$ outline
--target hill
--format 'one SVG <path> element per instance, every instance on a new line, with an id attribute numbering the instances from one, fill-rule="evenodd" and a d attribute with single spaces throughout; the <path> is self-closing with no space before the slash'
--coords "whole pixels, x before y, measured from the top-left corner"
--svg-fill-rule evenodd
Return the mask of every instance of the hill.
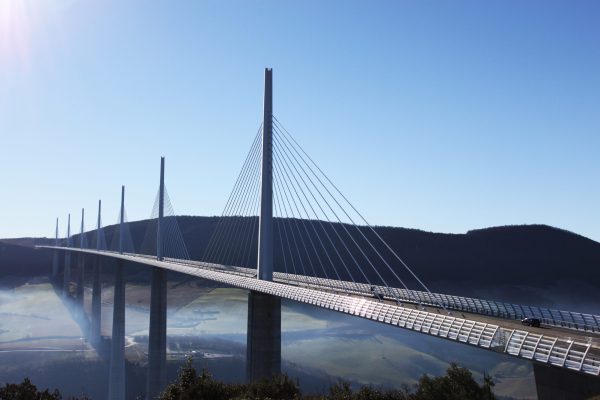
<path id="1" fill-rule="evenodd" d="M 518 225 L 473 230 L 463 234 L 447 234 L 427 232 L 419 230 L 393 227 L 374 227 L 377 231 L 402 258 L 427 282 L 446 281 L 459 281 L 467 283 L 521 284 L 542 287 L 554 284 L 564 280 L 583 281 L 600 289 L 600 243 L 570 232 L 544 225 Z M 208 243 L 218 221 L 218 217 L 200 217 L 180 216 L 177 221 L 192 259 L 202 259 Z M 144 239 L 150 230 L 150 238 L 155 239 L 151 224 L 147 220 L 132 222 L 130 226 L 135 248 L 139 250 L 145 248 Z M 105 227 L 107 243 L 111 244 L 116 225 Z M 282 263 L 280 251 L 276 251 L 275 258 L 276 265 Z M 258 244 L 253 242 L 253 249 Z"/>
<path id="2" fill-rule="evenodd" d="M 522 225 L 495 227 L 470 231 L 464 234 L 446 234 L 394 227 L 375 227 L 376 230 L 432 290 L 472 296 L 481 295 L 480 291 L 494 288 L 515 286 L 537 288 L 555 287 L 569 283 L 582 284 L 595 289 L 600 288 L 600 243 L 570 232 L 544 225 Z M 192 259 L 202 259 L 207 245 L 218 221 L 218 217 L 201 217 L 179 216 L 177 220 Z M 155 242 L 152 221 L 145 220 L 130 223 L 130 229 L 136 250 L 143 249 L 146 241 Z M 22 239 L 10 241 L 19 244 L 47 243 L 53 241 L 46 239 Z M 105 227 L 106 240 L 110 247 L 117 225 Z M 11 247 L 5 251 L 15 262 L 21 253 Z M 384 278 L 394 281 L 389 272 L 380 267 L 379 271 Z M 281 252 L 276 250 L 275 263 L 282 266 Z M 367 271 L 367 275 L 374 282 L 378 281 L 375 274 Z M 87 238 L 93 244 L 95 239 L 93 231 Z M 562 295 L 569 295 L 570 289 L 564 289 Z M 74 235 L 74 243 L 78 243 L 78 236 Z M 253 249 L 252 260 L 257 256 Z M 3 257 L 2 264 L 7 261 Z"/>
<path id="3" fill-rule="evenodd" d="M 18 283 L 26 283 L 29 277 L 44 275 L 49 273 L 51 269 L 51 258 L 48 252 L 35 250 L 30 247 L 0 240 L 0 287 L 11 287 Z M 16 243 L 25 243 L 20 241 L 13 241 Z M 26 243 L 30 245 L 34 242 L 30 241 Z"/>

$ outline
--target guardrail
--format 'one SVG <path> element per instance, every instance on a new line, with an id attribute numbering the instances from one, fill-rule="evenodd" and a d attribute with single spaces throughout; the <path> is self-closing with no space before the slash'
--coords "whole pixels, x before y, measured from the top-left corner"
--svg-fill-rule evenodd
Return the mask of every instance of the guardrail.
<path id="1" fill-rule="evenodd" d="M 508 303 L 482 299 L 403 289 L 343 281 L 331 280 L 287 274 L 281 274 L 288 279 L 325 287 L 335 288 L 360 294 L 369 294 L 375 297 L 381 295 L 390 300 L 395 300 L 431 306 L 442 306 L 450 310 L 461 311 L 515 320 L 520 320 L 526 317 L 538 318 L 545 325 L 572 329 L 580 331 L 600 332 L 600 316 L 596 315 L 531 306 Z"/>
<path id="2" fill-rule="evenodd" d="M 571 329 L 587 332 L 600 332 L 600 315 L 589 314 L 567 311 L 481 299 L 421 291 L 396 288 L 322 278 L 278 272 L 274 272 L 274 281 L 291 284 L 302 285 L 317 288 L 376 297 L 380 295 L 389 300 L 399 301 L 436 307 L 441 306 L 452 311 L 461 311 L 513 320 L 520 320 L 526 317 L 538 318 L 544 325 Z M 165 258 L 166 261 L 216 270 L 226 271 L 237 275 L 252 276 L 256 275 L 255 269 L 196 261 L 170 258 Z M 152 259 L 154 256 L 132 253 L 125 253 L 129 255 Z M 118 253 L 112 251 L 102 250 L 111 253 Z"/>
<path id="3" fill-rule="evenodd" d="M 256 271 L 252 269 L 193 261 L 167 258 L 158 262 L 155 257 L 151 256 L 73 248 L 69 250 L 91 254 L 110 253 L 112 257 L 134 262 L 155 266 L 249 290 L 253 290 L 363 318 L 502 353 L 596 376 L 600 376 L 600 352 L 590 343 L 583 343 L 542 334 L 505 328 L 501 326 L 449 315 L 425 311 L 363 298 L 359 298 L 332 293 L 322 289 L 336 290 L 331 284 L 338 283 L 339 288 L 347 284 L 346 291 L 364 294 L 365 286 L 370 294 L 382 287 L 296 275 L 276 273 L 275 278 L 281 282 L 264 281 L 255 279 Z M 317 285 L 319 290 L 301 287 L 300 283 L 310 286 Z M 413 301 L 418 291 L 408 291 Z M 456 296 L 446 296 L 450 298 L 469 299 Z M 290 284 L 293 280 L 297 284 Z M 53 246 L 40 246 L 48 248 Z M 437 295 L 426 293 L 430 296 Z"/>
<path id="4" fill-rule="evenodd" d="M 515 320 L 520 320 L 526 317 L 538 318 L 544 325 L 572 329 L 580 331 L 600 332 L 600 316 L 596 315 L 550 309 L 541 307 L 515 304 L 482 299 L 411 290 L 343 281 L 277 272 L 274 272 L 274 280 L 280 282 L 302 284 L 314 287 L 323 288 L 376 297 L 377 293 L 389 300 L 400 300 L 406 302 L 431 306 L 442 306 L 450 310 L 467 312 Z M 174 259 L 169 259 L 170 261 L 218 270 L 224 270 L 241 275 L 250 276 L 257 274 L 254 269 L 195 261 Z"/>

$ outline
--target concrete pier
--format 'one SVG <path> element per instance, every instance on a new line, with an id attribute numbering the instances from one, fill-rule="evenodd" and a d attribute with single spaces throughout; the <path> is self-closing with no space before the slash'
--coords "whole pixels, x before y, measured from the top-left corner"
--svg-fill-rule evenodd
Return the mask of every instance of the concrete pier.
<path id="1" fill-rule="evenodd" d="M 94 262 L 92 274 L 92 292 L 91 315 L 90 339 L 93 344 L 99 343 L 101 336 L 101 282 L 100 278 L 101 274 L 101 256 L 94 257 Z"/>
<path id="2" fill-rule="evenodd" d="M 58 250 L 54 250 L 53 253 L 52 272 L 52 276 L 54 281 L 55 280 L 59 273 L 59 265 L 58 267 L 59 261 L 59 257 Z"/>
<path id="3" fill-rule="evenodd" d="M 59 259 L 58 250 L 55 249 L 53 252 L 52 274 L 52 279 L 55 281 L 59 273 Z M 58 247 L 59 243 L 58 236 L 58 217 L 56 220 L 55 235 L 55 239 L 54 246 Z"/>
<path id="4" fill-rule="evenodd" d="M 77 285 L 76 300 L 80 308 L 81 314 L 84 315 L 84 309 L 83 311 L 84 301 L 85 289 L 84 285 L 85 273 L 85 255 L 80 253 L 78 256 L 78 264 Z"/>
<path id="5" fill-rule="evenodd" d="M 63 275 L 63 284 L 62 291 L 63 297 L 67 297 L 69 294 L 69 290 L 71 275 L 71 251 L 65 251 L 65 257 Z M 68 214 L 67 233 L 67 237 L 66 246 L 69 247 L 71 246 L 70 227 L 70 214 Z"/>
<path id="6" fill-rule="evenodd" d="M 148 353 L 149 357 L 147 387 L 147 400 L 154 399 L 166 385 L 166 330 L 167 308 L 167 290 L 166 271 L 160 268 L 154 267 L 152 273 L 149 336 Z"/>
<path id="7" fill-rule="evenodd" d="M 250 291 L 248 298 L 248 313 L 247 346 L 246 374 L 249 382 L 258 380 L 264 377 L 269 377 L 280 374 L 281 368 L 281 302 L 280 298 L 258 292 Z"/>
<path id="8" fill-rule="evenodd" d="M 125 376 L 125 291 L 124 272 L 125 262 L 118 259 L 115 269 L 113 312 L 110 367 L 109 374 L 109 385 L 108 400 L 124 400 L 126 392 Z M 123 254 L 124 217 L 125 213 L 124 203 L 125 199 L 125 186 L 122 186 L 119 231 L 119 253 Z"/>
<path id="9" fill-rule="evenodd" d="M 251 291 L 248 296 L 247 352 L 246 369 L 246 375 L 249 382 L 279 374 L 281 369 L 281 302 L 280 298 Z M 262 147 L 261 182 L 261 194 L 258 241 L 257 278 L 266 281 L 273 281 L 273 192 L 272 188 L 273 166 L 272 158 L 273 144 L 272 69 L 265 69 Z"/>
<path id="10" fill-rule="evenodd" d="M 71 277 L 71 252 L 69 251 L 65 251 L 64 267 L 63 282 L 63 287 L 62 289 L 63 297 L 67 297 L 69 294 L 69 289 Z"/>
<path id="11" fill-rule="evenodd" d="M 85 290 L 84 286 L 85 270 L 85 255 L 82 253 L 78 253 L 78 270 L 76 300 L 80 307 L 80 312 L 83 317 L 85 315 L 84 308 L 84 300 Z M 79 242 L 79 248 L 83 249 L 85 245 L 84 222 L 85 215 L 85 211 L 86 210 L 82 209 L 81 216 L 81 224 Z"/>
<path id="12" fill-rule="evenodd" d="M 166 348 L 167 300 L 167 274 L 165 270 L 161 268 L 153 267 L 152 272 L 150 314 L 148 356 L 147 390 L 146 399 L 150 400 L 155 398 L 166 386 Z M 164 205 L 164 181 L 165 159 L 161 157 L 159 192 L 159 205 L 157 225 L 157 252 L 156 257 L 159 261 L 163 259 L 164 241 L 163 231 Z"/>
<path id="13" fill-rule="evenodd" d="M 125 400 L 126 389 L 125 386 L 125 294 L 124 269 L 124 261 L 118 259 L 115 271 L 113 317 L 109 379 L 109 387 L 108 400 Z"/>
<path id="14" fill-rule="evenodd" d="M 90 339 L 93 344 L 97 344 L 100 343 L 101 335 L 101 289 L 102 291 L 101 282 L 101 274 L 102 258 L 98 256 L 93 258 L 92 285 L 91 321 L 90 332 Z M 96 235 L 96 250 L 101 251 L 101 215 L 102 203 L 99 199 L 98 206 L 97 224 Z"/>

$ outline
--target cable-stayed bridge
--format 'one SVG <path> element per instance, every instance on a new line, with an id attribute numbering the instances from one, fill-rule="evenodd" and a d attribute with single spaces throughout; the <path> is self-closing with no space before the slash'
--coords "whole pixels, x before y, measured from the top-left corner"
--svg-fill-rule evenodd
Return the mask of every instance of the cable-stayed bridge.
<path id="1" fill-rule="evenodd" d="M 66 239 L 59 239 L 57 219 L 55 246 L 38 246 L 53 251 L 53 277 L 62 276 L 63 295 L 69 298 L 72 275 L 77 279 L 75 298 L 83 304 L 86 261 L 93 261 L 92 284 L 91 340 L 100 339 L 100 271 L 103 261 L 116 260 L 109 399 L 125 399 L 124 341 L 125 337 L 125 283 L 123 270 L 129 262 L 152 268 L 149 332 L 147 398 L 152 398 L 166 385 L 166 271 L 174 271 L 249 290 L 248 307 L 247 378 L 253 380 L 279 372 L 281 363 L 281 298 L 288 299 L 445 339 L 533 361 L 542 375 L 559 371 L 568 380 L 584 380 L 586 386 L 600 385 L 600 316 L 435 293 L 431 292 L 418 275 L 367 221 L 273 114 L 272 91 L 272 71 L 268 68 L 265 72 L 264 116 L 222 214 L 204 243 L 187 243 L 178 224 L 165 184 L 165 159 L 161 159 L 159 187 L 152 212 L 144 235 L 132 234 L 125 212 L 125 187 L 121 191 L 121 206 L 117 225 L 110 230 L 103 228 L 99 201 L 96 229 L 86 233 L 83 209 L 79 236 L 71 235 L 69 214 Z M 199 260 L 191 260 L 187 246 L 202 246 L 203 254 Z M 521 326 L 520 320 L 526 317 L 538 318 L 544 327 Z M 70 260 L 77 257 L 77 269 L 73 272 Z M 64 263 L 61 271 L 58 253 L 64 253 Z"/>

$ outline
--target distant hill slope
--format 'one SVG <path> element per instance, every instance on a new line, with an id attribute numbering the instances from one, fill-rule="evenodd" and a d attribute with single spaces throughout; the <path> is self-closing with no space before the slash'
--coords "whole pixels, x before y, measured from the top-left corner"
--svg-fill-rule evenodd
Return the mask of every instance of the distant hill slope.
<path id="1" fill-rule="evenodd" d="M 545 287 L 559 284 L 565 281 L 583 282 L 596 288 L 600 288 L 600 243 L 570 232 L 544 225 L 523 225 L 496 227 L 470 231 L 465 234 L 448 234 L 434 233 L 411 229 L 388 227 L 375 227 L 377 231 L 425 282 L 433 283 L 432 289 L 437 290 L 434 282 L 455 282 L 465 286 L 478 285 L 484 287 L 503 285 L 518 285 L 536 287 Z M 182 216 L 177 218 L 191 257 L 195 259 L 202 259 L 207 244 L 218 220 L 218 217 L 196 217 Z M 147 235 L 148 221 L 134 221 L 130 226 L 135 246 L 138 251 L 143 247 L 144 237 L 153 239 L 153 233 Z M 107 243 L 111 242 L 116 225 L 105 227 Z M 19 241 L 10 240 L 14 243 L 31 244 L 30 238 Z M 281 264 L 281 255 L 276 253 L 276 263 Z M 53 242 L 47 239 L 35 239 L 40 243 Z M 88 238 L 91 243 L 95 240 L 93 232 Z M 76 234 L 74 242 L 79 242 Z"/>
<path id="2" fill-rule="evenodd" d="M 19 277 L 24 278 L 28 277 L 48 274 L 51 270 L 51 258 L 48 252 L 35 250 L 29 247 L 0 240 L 0 288 L 7 283 L 2 281 L 2 278 L 9 276 L 12 277 Z M 27 245 L 33 243 L 28 240 Z M 17 240 L 16 243 L 24 243 Z"/>
<path id="3" fill-rule="evenodd" d="M 426 281 L 458 281 L 491 284 L 524 284 L 532 286 L 548 286 L 564 280 L 584 281 L 600 289 L 600 243 L 570 232 L 544 225 L 519 225 L 473 230 L 463 234 L 448 234 L 434 233 L 411 229 L 388 227 L 375 227 L 377 231 L 404 260 Z M 177 219 L 192 259 L 202 259 L 207 245 L 218 221 L 217 217 L 196 217 L 182 216 Z M 144 247 L 144 235 L 148 241 L 147 233 L 148 221 L 138 221 L 131 224 L 131 230 L 135 245 L 138 250 Z M 105 227 L 107 243 L 111 243 L 114 226 Z M 281 255 L 276 252 L 276 263 L 281 263 Z M 149 236 L 154 240 L 153 231 Z"/>
<path id="4" fill-rule="evenodd" d="M 450 281 L 455 280 L 499 284 L 524 284 L 532 286 L 544 286 L 554 284 L 564 280 L 584 281 L 600 288 L 600 243 L 570 232 L 544 225 L 523 225 L 488 228 L 470 231 L 465 234 L 442 234 L 396 228 L 378 228 L 385 239 L 394 248 L 425 278 L 436 281 L 445 280 Z"/>

